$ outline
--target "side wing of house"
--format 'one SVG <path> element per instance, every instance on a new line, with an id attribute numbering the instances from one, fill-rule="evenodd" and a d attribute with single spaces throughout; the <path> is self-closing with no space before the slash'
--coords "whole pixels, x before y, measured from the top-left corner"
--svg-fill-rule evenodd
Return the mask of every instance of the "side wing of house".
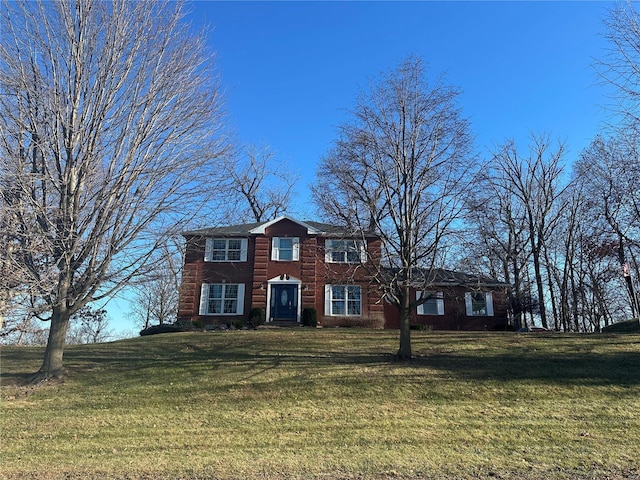
<path id="1" fill-rule="evenodd" d="M 508 311 L 506 285 L 493 284 L 489 285 L 448 285 L 435 285 L 426 291 L 412 290 L 412 301 L 424 300 L 422 304 L 417 305 L 410 314 L 412 325 L 432 330 L 504 330 L 508 324 Z M 385 301 L 385 328 L 400 328 L 399 308 Z"/>

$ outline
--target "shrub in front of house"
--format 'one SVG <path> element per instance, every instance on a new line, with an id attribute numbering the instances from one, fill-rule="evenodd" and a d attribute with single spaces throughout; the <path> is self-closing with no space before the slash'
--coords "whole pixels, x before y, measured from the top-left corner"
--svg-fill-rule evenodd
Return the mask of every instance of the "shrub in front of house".
<path id="1" fill-rule="evenodd" d="M 247 320 L 243 318 L 237 318 L 230 321 L 229 328 L 233 330 L 241 330 L 247 327 Z"/>
<path id="2" fill-rule="evenodd" d="M 205 326 L 205 324 L 203 320 L 195 320 L 191 322 L 191 329 L 200 330 L 204 330 Z M 185 325 L 185 329 L 187 329 L 189 328 L 188 323 L 186 327 Z M 187 331 L 189 330 L 184 330 Z"/>
<path id="3" fill-rule="evenodd" d="M 311 307 L 305 307 L 302 312 L 302 322 L 303 326 L 308 326 L 313 328 L 317 327 L 317 312 L 315 308 Z"/>
<path id="4" fill-rule="evenodd" d="M 163 324 L 161 325 L 156 325 L 148 327 L 140 331 L 139 334 L 141 336 L 146 336 L 158 334 L 169 333 L 174 333 L 179 332 L 190 331 L 194 329 L 185 325 L 173 324 Z"/>
<path id="5" fill-rule="evenodd" d="M 248 318 L 246 323 L 246 327 L 255 329 L 265 323 L 265 313 L 263 308 L 254 307 L 249 311 Z"/>
<path id="6" fill-rule="evenodd" d="M 354 316 L 342 317 L 336 317 L 326 316 L 322 317 L 322 326 L 325 327 L 369 328 L 374 329 L 382 329 L 384 326 L 384 317 L 380 315 L 373 315 L 367 316 L 358 317 Z"/>

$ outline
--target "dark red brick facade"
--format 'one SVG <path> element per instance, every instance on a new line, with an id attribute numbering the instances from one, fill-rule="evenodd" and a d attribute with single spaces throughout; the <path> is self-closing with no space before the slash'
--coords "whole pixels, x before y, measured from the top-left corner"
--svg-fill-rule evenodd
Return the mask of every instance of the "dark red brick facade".
<path id="1" fill-rule="evenodd" d="M 231 324 L 247 318 L 252 308 L 261 308 L 265 314 L 267 322 L 300 323 L 304 308 L 315 308 L 319 326 L 361 326 L 377 328 L 399 328 L 399 310 L 384 300 L 380 289 L 374 280 L 379 262 L 381 251 L 380 238 L 373 236 L 350 237 L 336 227 L 310 222 L 299 222 L 286 216 L 270 222 L 206 229 L 185 233 L 186 249 L 178 315 L 178 322 L 202 321 L 205 325 Z M 412 323 L 432 329 L 461 330 L 492 330 L 508 322 L 504 288 L 492 287 L 493 310 L 491 315 L 480 316 L 468 315 L 465 309 L 465 286 L 449 286 L 442 288 L 444 299 L 444 315 L 418 315 L 416 311 L 412 312 Z M 243 238 L 246 245 L 246 257 L 239 261 L 205 261 L 206 241 Z M 364 263 L 335 263 L 327 261 L 326 242 L 345 238 L 366 246 L 366 255 L 362 252 Z M 214 284 L 218 290 L 232 286 L 240 305 L 226 304 L 220 299 L 213 310 L 222 308 L 233 311 L 213 314 L 206 298 L 200 298 Z M 332 285 L 337 289 L 336 295 L 346 292 L 347 286 L 356 287 L 361 296 L 346 308 L 354 309 L 348 314 L 340 315 L 340 308 L 332 306 Z M 286 239 L 287 248 L 295 241 L 295 259 L 278 260 L 273 238 Z M 337 303 L 342 307 L 339 295 Z"/>

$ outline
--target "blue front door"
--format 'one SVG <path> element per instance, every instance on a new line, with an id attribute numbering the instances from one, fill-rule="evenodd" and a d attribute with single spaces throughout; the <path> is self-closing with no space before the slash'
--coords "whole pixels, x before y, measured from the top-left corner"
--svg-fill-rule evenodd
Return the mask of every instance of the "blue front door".
<path id="1" fill-rule="evenodd" d="M 271 298 L 271 317 L 276 320 L 297 320 L 297 298 L 298 296 L 297 285 L 287 284 L 277 284 L 272 285 Z"/>

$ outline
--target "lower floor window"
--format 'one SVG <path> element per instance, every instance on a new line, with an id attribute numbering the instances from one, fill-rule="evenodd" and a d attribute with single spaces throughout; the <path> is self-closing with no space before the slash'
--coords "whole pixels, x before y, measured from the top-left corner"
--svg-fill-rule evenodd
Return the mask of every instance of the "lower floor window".
<path id="1" fill-rule="evenodd" d="M 424 291 L 426 292 L 416 291 L 416 301 L 426 297 L 424 303 L 417 305 L 417 315 L 444 315 L 444 296 L 443 292 Z"/>
<path id="2" fill-rule="evenodd" d="M 228 284 L 203 284 L 201 293 L 200 312 L 201 315 L 238 315 L 243 313 L 244 299 L 244 284 Z"/>
<path id="3" fill-rule="evenodd" d="M 467 316 L 493 316 L 494 314 L 493 307 L 492 292 L 467 292 L 465 295 L 466 312 Z"/>
<path id="4" fill-rule="evenodd" d="M 325 289 L 325 302 L 327 315 L 344 316 L 357 316 L 362 314 L 362 308 L 361 287 L 352 285 L 328 285 Z"/>

